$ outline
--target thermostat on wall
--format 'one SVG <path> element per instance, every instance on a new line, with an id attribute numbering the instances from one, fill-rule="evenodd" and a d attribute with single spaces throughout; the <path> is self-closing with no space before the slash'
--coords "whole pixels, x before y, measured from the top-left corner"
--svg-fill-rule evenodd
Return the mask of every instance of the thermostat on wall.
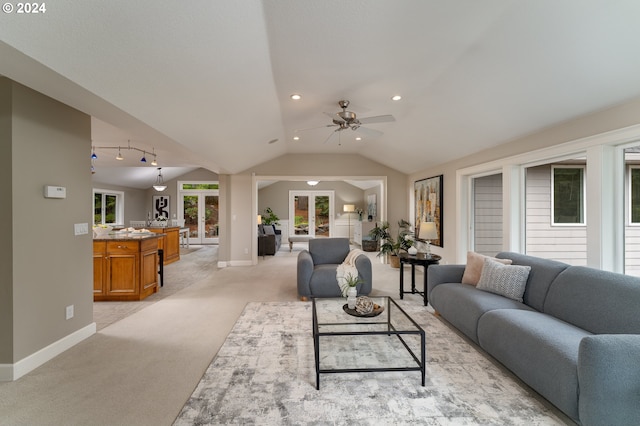
<path id="1" fill-rule="evenodd" d="M 46 185 L 45 187 L 44 185 L 44 197 L 47 198 L 66 198 L 66 189 L 65 187 L 55 186 L 50 186 Z"/>

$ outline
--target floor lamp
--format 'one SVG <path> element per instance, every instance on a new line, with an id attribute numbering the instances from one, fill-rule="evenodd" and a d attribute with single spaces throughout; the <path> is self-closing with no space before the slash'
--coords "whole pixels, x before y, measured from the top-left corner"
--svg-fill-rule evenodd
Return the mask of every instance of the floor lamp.
<path id="1" fill-rule="evenodd" d="M 351 241 L 350 219 L 350 214 L 355 211 L 355 205 L 351 204 L 345 204 L 343 207 L 343 211 L 347 213 L 348 213 L 348 222 L 349 226 L 348 235 L 349 241 Z"/>

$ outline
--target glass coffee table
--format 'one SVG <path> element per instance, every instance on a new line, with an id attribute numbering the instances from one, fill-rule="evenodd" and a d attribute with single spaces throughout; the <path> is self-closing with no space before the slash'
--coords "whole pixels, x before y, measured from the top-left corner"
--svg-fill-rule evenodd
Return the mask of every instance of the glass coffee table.
<path id="1" fill-rule="evenodd" d="M 355 316 L 349 313 L 343 308 L 346 304 L 346 298 L 312 298 L 314 353 L 315 351 L 316 389 L 320 388 L 320 374 L 329 373 L 395 372 L 404 371 L 421 371 L 422 386 L 425 386 L 425 332 L 392 298 L 386 297 L 370 297 L 374 303 L 383 308 L 381 313 L 375 316 Z"/>

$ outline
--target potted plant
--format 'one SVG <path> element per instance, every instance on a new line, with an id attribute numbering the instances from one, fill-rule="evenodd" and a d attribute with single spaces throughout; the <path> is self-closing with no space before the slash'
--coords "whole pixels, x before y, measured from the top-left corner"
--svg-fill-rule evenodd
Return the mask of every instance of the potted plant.
<path id="1" fill-rule="evenodd" d="M 357 296 L 357 291 L 356 286 L 363 282 L 356 273 L 356 276 L 350 273 L 340 278 L 340 284 L 342 295 L 347 298 L 348 309 L 355 309 L 355 305 Z"/>
<path id="2" fill-rule="evenodd" d="M 391 233 L 389 223 L 386 221 L 382 222 L 370 231 L 369 236 L 375 240 L 380 242 L 380 249 L 378 256 L 388 255 L 389 262 L 392 267 L 399 268 L 400 264 L 398 256 L 402 251 L 406 251 L 413 245 L 413 241 L 410 237 L 414 234 L 411 229 L 411 224 L 407 221 L 402 219 L 398 221 L 398 230 L 395 238 Z"/>
<path id="3" fill-rule="evenodd" d="M 265 214 L 262 217 L 262 224 L 267 225 L 280 225 L 279 222 L 279 218 L 273 211 L 270 207 L 268 207 L 264 210 Z"/>

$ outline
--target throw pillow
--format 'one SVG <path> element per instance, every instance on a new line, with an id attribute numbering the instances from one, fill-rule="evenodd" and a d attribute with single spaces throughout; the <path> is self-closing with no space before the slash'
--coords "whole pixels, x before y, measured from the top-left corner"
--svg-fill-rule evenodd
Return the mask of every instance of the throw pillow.
<path id="1" fill-rule="evenodd" d="M 467 254 L 467 262 L 461 282 L 465 284 L 477 285 L 478 281 L 480 278 L 483 267 L 484 260 L 491 257 L 470 251 Z M 506 265 L 510 265 L 513 261 L 510 259 L 503 259 L 491 258 L 491 259 L 499 262 Z"/>
<path id="2" fill-rule="evenodd" d="M 520 265 L 505 265 L 490 258 L 486 258 L 483 267 L 481 275 L 477 285 L 477 289 L 501 295 L 523 303 L 523 297 L 526 287 L 527 281 L 531 267 Z"/>

